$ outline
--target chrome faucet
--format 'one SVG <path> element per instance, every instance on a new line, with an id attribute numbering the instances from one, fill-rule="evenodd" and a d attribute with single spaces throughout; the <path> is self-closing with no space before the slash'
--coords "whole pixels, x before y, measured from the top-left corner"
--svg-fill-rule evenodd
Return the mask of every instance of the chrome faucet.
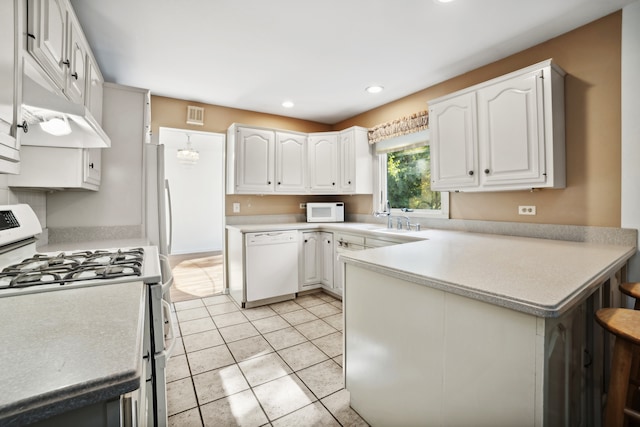
<path id="1" fill-rule="evenodd" d="M 385 211 L 379 212 L 374 212 L 374 216 L 377 217 L 381 217 L 386 216 L 387 218 L 387 228 L 392 229 L 393 227 L 393 222 L 391 212 L 390 203 L 391 202 L 387 201 Z"/>
<path id="2" fill-rule="evenodd" d="M 397 228 L 398 230 L 402 230 L 403 228 L 403 220 L 405 221 L 407 230 L 410 230 L 411 225 L 410 218 L 406 216 L 399 216 L 401 217 L 397 217 Z"/>

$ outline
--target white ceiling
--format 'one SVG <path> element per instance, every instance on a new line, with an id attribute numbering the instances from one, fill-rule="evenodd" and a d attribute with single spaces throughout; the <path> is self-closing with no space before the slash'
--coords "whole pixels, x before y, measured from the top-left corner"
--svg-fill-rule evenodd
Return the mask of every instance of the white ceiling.
<path id="1" fill-rule="evenodd" d="M 442 5 L 431 0 L 71 0 L 106 81 L 150 89 L 152 94 L 333 124 L 532 46 L 620 9 L 635 0 L 459 0 Z M 374 96 L 363 90 L 371 84 L 383 85 L 386 90 Z M 296 107 L 287 110 L 280 105 L 285 99 L 292 100 Z"/>

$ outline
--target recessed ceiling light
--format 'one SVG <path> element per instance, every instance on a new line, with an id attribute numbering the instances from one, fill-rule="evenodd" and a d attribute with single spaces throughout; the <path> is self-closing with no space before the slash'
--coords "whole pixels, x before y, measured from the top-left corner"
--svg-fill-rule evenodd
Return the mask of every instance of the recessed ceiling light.
<path id="1" fill-rule="evenodd" d="M 283 101 L 281 105 L 285 108 L 290 108 L 294 107 L 295 104 L 292 101 L 288 100 L 287 101 Z"/>
<path id="2" fill-rule="evenodd" d="M 375 85 L 374 86 L 370 86 L 365 89 L 368 93 L 372 93 L 373 94 L 381 92 L 384 88 L 385 87 Z"/>
<path id="3" fill-rule="evenodd" d="M 448 3 L 453 1 L 455 0 L 433 0 L 437 3 Z"/>

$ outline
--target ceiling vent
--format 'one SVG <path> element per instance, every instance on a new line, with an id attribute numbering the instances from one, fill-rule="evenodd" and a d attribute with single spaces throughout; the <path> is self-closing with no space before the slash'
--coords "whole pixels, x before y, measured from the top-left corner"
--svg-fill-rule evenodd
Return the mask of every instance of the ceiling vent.
<path id="1" fill-rule="evenodd" d="M 188 106 L 187 117 L 186 124 L 198 125 L 203 126 L 204 124 L 204 108 L 200 107 L 192 106 Z"/>

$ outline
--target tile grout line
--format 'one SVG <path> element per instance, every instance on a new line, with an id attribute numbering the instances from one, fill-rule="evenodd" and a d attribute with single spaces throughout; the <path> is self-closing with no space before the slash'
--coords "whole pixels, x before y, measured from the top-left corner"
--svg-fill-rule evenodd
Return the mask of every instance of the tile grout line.
<path id="1" fill-rule="evenodd" d="M 237 309 L 232 312 L 213 315 L 208 308 L 219 304 L 206 305 L 204 298 L 198 298 L 203 306 L 179 310 L 174 306 L 174 310 L 176 314 L 176 320 L 178 317 L 178 311 L 203 308 L 208 312 L 206 317 L 184 320 L 184 322 L 206 318 L 210 318 L 215 328 L 214 330 L 220 334 L 224 345 L 234 361 L 235 362 L 212 370 L 199 373 L 198 375 L 231 366 L 237 366 L 260 408 L 270 423 L 291 414 L 317 402 L 341 425 L 343 425 L 330 410 L 324 404 L 321 399 L 298 374 L 298 372 L 329 361 L 334 363 L 342 368 L 340 364 L 336 362 L 334 357 L 327 353 L 319 347 L 309 338 L 298 330 L 296 326 L 320 320 L 324 324 L 333 329 L 333 332 L 314 338 L 317 339 L 336 333 L 343 333 L 343 331 L 333 327 L 333 326 L 322 319 L 341 313 L 342 309 L 337 313 L 333 313 L 323 317 L 319 317 L 314 313 L 308 310 L 308 307 L 318 306 L 324 304 L 328 304 L 336 306 L 330 303 L 338 300 L 332 297 L 333 301 L 329 302 L 320 298 L 323 302 L 307 307 L 301 305 L 299 310 L 292 310 L 285 312 L 279 312 L 270 307 L 274 312 L 274 316 L 267 316 L 263 318 L 252 320 L 243 313 L 243 309 L 236 304 Z M 292 372 L 258 385 L 259 386 L 293 374 L 308 390 L 316 400 L 304 406 L 277 418 L 271 419 L 268 415 L 262 403 L 257 397 L 254 388 L 258 386 L 252 386 L 245 373 L 240 367 L 238 360 L 229 347 L 230 343 L 237 342 L 251 337 L 242 338 L 234 341 L 227 341 L 219 331 L 224 328 L 238 325 L 248 323 L 255 329 L 258 334 L 269 346 L 273 351 L 268 354 L 275 354 Z M 327 359 L 304 367 L 296 371 L 282 356 L 279 351 L 294 347 L 305 343 L 309 343 L 323 354 Z M 280 331 L 279 330 L 291 328 L 305 338 L 304 342 L 281 348 L 277 350 L 263 334 Z M 196 351 L 200 351 L 212 347 L 208 347 L 190 352 L 187 351 L 183 342 L 184 354 L 190 376 L 191 384 L 194 393 L 200 419 L 204 426 L 204 417 L 202 413 L 201 407 L 205 405 L 226 398 L 232 395 L 225 396 L 210 402 L 202 403 L 196 391 L 194 376 L 189 359 L 188 354 Z M 264 333 L 255 326 L 254 322 L 269 318 L 279 316 L 289 326 Z M 214 318 L 216 316 L 235 313 L 240 312 L 246 320 L 240 323 L 219 327 Z M 295 325 L 282 316 L 288 313 L 304 310 L 318 318 L 305 322 L 299 323 Z M 180 331 L 180 337 L 184 342 L 184 337 L 180 320 L 178 320 Z M 323 398 L 330 396 L 344 389 L 344 387 L 329 394 Z M 175 414 L 171 414 L 173 416 L 196 408 L 190 408 Z M 237 392 L 231 395 L 241 393 Z"/>

